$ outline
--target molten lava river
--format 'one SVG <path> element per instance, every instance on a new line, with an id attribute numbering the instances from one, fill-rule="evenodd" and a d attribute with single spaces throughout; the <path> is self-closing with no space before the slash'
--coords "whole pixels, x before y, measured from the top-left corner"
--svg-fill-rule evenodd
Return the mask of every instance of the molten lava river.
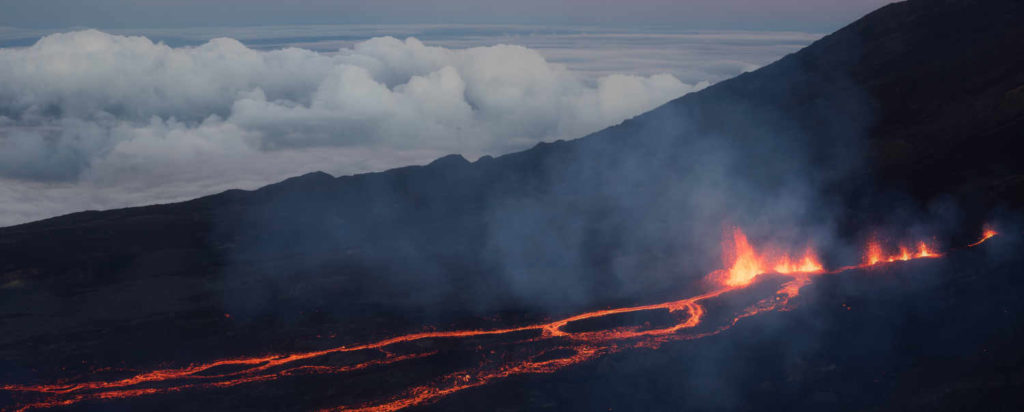
<path id="1" fill-rule="evenodd" d="M 411 384 L 382 395 L 369 395 L 367 400 L 352 404 L 337 405 L 326 410 L 358 410 L 391 411 L 430 403 L 462 390 L 481 386 L 515 375 L 549 373 L 603 356 L 631 349 L 656 349 L 667 342 L 698 339 L 721 333 L 746 318 L 767 312 L 787 309 L 803 288 L 819 276 L 918 259 L 940 258 L 942 254 L 923 241 L 888 248 L 880 242 L 869 241 L 861 264 L 827 269 L 812 248 L 796 254 L 753 246 L 739 228 L 728 233 L 724 242 L 724 268 L 707 274 L 704 293 L 682 299 L 654 304 L 598 310 L 547 322 L 506 328 L 418 332 L 367 343 L 306 352 L 275 354 L 210 361 L 182 367 L 145 371 L 109 380 L 60 381 L 52 384 L 0 385 L 0 389 L 21 400 L 14 410 L 24 410 L 67 406 L 86 401 L 106 401 L 198 390 L 209 391 L 300 376 L 352 374 L 374 369 L 382 370 L 419 359 L 440 355 L 435 346 L 457 347 L 474 355 L 473 362 Z M 624 317 L 646 315 L 658 320 L 638 325 L 622 325 Z M 974 247 L 997 235 L 996 231 L 986 230 L 980 240 L 966 247 Z M 352 358 L 345 362 L 324 359 L 348 356 Z"/>

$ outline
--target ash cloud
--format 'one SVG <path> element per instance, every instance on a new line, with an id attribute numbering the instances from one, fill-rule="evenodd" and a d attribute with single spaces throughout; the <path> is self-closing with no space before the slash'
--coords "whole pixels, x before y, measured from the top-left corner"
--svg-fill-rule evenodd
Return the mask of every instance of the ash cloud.
<path id="1" fill-rule="evenodd" d="M 446 153 L 460 152 L 472 157 L 521 149 L 541 141 L 581 136 L 619 122 L 707 84 L 688 85 L 669 74 L 642 76 L 615 74 L 593 79 L 547 61 L 535 50 L 509 45 L 455 49 L 427 46 L 416 39 L 374 38 L 329 54 L 294 48 L 258 52 L 231 38 L 217 38 L 199 46 L 174 48 L 142 37 L 114 35 L 92 30 L 49 35 L 27 48 L 0 49 L 0 181 L 0 224 L 11 224 L 91 207 L 103 208 L 176 200 L 234 187 L 251 188 L 316 168 L 341 175 L 427 161 Z M 18 199 L 33 199 L 34 207 L 26 209 Z"/>

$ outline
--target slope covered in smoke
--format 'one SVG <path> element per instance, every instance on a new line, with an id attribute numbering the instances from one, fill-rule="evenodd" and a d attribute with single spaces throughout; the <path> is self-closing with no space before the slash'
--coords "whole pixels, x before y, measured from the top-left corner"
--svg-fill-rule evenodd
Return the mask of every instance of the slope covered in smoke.
<path id="1" fill-rule="evenodd" d="M 890 5 L 774 64 L 680 98 L 653 111 L 582 139 L 543 144 L 523 152 L 470 162 L 455 154 L 423 166 L 338 178 L 316 172 L 250 192 L 232 191 L 183 203 L 78 214 L 0 229 L 0 307 L 6 335 L 0 342 L 12 378 L 87 360 L 101 365 L 116 362 L 154 362 L 152 353 L 190 358 L 311 345 L 302 337 L 331 332 L 351 341 L 428 324 L 446 324 L 505 310 L 523 318 L 675 294 L 720 263 L 717 241 L 724 222 L 749 227 L 753 237 L 807 238 L 840 257 L 857 252 L 846 246 L 860 235 L 854 228 L 898 222 L 902 228 L 956 238 L 958 228 L 973 229 L 996 207 L 1020 207 L 1022 169 L 1009 146 L 1024 129 L 1024 26 L 1024 6 L 1015 1 L 918 0 Z M 125 355 L 124 343 L 145 349 Z"/>

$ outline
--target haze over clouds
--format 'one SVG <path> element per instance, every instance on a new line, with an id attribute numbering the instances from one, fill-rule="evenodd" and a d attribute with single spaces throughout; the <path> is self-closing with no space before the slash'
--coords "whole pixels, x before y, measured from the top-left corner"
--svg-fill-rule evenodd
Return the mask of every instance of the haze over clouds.
<path id="1" fill-rule="evenodd" d="M 484 24 L 529 24 L 627 26 L 658 24 L 695 29 L 730 29 L 831 31 L 892 0 L 528 0 L 396 0 L 380 1 L 358 0 L 311 0 L 291 1 L 269 0 L 177 0 L 148 1 L 126 0 L 0 0 L 0 26 L 55 28 L 81 26 L 109 28 L 227 26 L 290 24 L 446 24 L 461 23 Z"/>
<path id="2" fill-rule="evenodd" d="M 141 36 L 176 47 L 201 45 L 214 38 L 225 37 L 237 39 L 251 49 L 268 50 L 296 47 L 333 55 L 371 38 L 389 36 L 400 38 L 414 37 L 429 45 L 455 49 L 511 44 L 524 46 L 540 53 L 547 61 L 561 64 L 590 80 L 612 74 L 635 74 L 647 76 L 664 73 L 672 74 L 685 83 L 716 82 L 759 67 L 806 46 L 821 37 L 820 33 L 781 31 L 707 30 L 689 30 L 677 28 L 612 28 L 596 26 L 555 26 L 469 24 L 451 25 L 407 24 L 363 25 L 295 25 L 244 27 L 218 27 L 115 29 L 103 30 L 108 33 L 131 36 Z M 30 46 L 55 30 L 0 28 L 0 47 L 25 47 Z"/>
<path id="3" fill-rule="evenodd" d="M 173 48 L 144 38 L 87 30 L 46 36 L 30 47 L 0 49 L 0 224 L 11 224 L 88 208 L 107 208 L 183 199 L 235 187 L 249 188 L 319 168 L 337 175 L 426 162 L 445 153 L 497 154 L 527 147 L 540 141 L 581 136 L 619 122 L 704 85 L 685 84 L 669 74 L 642 76 L 615 74 L 592 79 L 545 60 L 538 52 L 523 47 L 503 45 L 455 50 L 426 46 L 416 39 L 374 38 L 330 54 L 295 48 L 258 51 L 230 38 L 218 38 L 196 47 Z"/>

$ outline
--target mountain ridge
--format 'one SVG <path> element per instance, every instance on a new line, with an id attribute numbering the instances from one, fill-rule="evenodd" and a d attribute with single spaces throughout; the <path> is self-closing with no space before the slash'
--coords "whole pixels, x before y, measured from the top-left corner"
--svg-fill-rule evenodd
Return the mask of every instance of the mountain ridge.
<path id="1" fill-rule="evenodd" d="M 538 144 L 529 150 L 469 162 L 459 155 L 444 156 L 424 166 L 409 166 L 381 172 L 335 177 L 317 171 L 250 191 L 232 190 L 183 202 L 104 211 L 87 211 L 0 229 L 0 273 L 55 261 L 51 250 L 64 250 L 65 271 L 76 261 L 132 259 L 170 247 L 201 251 L 217 262 L 263 253 L 301 253 L 303 246 L 315 250 L 368 250 L 363 241 L 377 242 L 378 254 L 388 254 L 388 242 L 404 242 L 414 256 L 448 256 L 435 237 L 476 250 L 463 256 L 472 262 L 495 247 L 531 254 L 544 253 L 492 245 L 508 232 L 527 238 L 533 236 L 500 222 L 510 219 L 527 219 L 547 231 L 541 221 L 550 219 L 574 222 L 551 235 L 583 243 L 588 231 L 603 233 L 610 245 L 624 244 L 615 231 L 636 231 L 624 219 L 677 219 L 664 205 L 693 202 L 679 190 L 703 190 L 702 196 L 726 188 L 725 204 L 733 203 L 729 197 L 755 203 L 785 197 L 795 184 L 801 201 L 820 209 L 797 219 L 838 221 L 853 228 L 867 222 L 884 223 L 891 199 L 911 197 L 905 208 L 925 212 L 936 199 L 953 198 L 967 224 L 986 220 L 994 207 L 1024 205 L 1024 173 L 1007 146 L 1024 122 L 1024 107 L 1004 109 L 1000 94 L 1024 87 L 1024 58 L 1004 51 L 1024 49 L 1024 32 L 1013 18 L 1024 15 L 1021 2 L 949 0 L 940 3 L 918 0 L 888 5 L 774 63 L 679 98 L 652 111 L 579 139 Z M 719 213 L 724 205 L 695 206 L 711 221 L 733 219 Z M 289 245 L 253 246 L 236 253 L 242 243 L 266 243 L 275 237 L 302 240 Z M 971 81 L 942 88 L 965 73 L 973 73 Z M 937 70 L 917 61 L 924 56 L 942 64 Z M 647 247 L 667 247 L 679 239 L 670 238 Z M 933 37 L 948 39 L 943 48 L 932 45 Z M 118 239 L 132 239 L 130 247 L 120 247 Z M 971 63 L 986 69 L 969 71 Z M 710 174 L 710 181 L 693 177 Z"/>
<path id="2" fill-rule="evenodd" d="M 966 0 L 942 0 L 946 8 L 934 7 L 935 2 L 913 1 L 889 4 L 844 27 L 836 32 L 825 36 L 803 49 L 753 72 L 748 72 L 669 102 L 651 111 L 626 120 L 621 123 L 590 135 L 570 140 L 574 142 L 624 130 L 627 135 L 632 123 L 668 110 L 700 100 L 706 95 L 722 94 L 724 90 L 732 94 L 752 82 L 763 81 L 757 76 L 764 77 L 781 67 L 828 61 L 832 62 L 822 66 L 841 67 L 857 60 L 858 53 L 835 53 L 836 50 L 845 51 L 856 50 L 862 37 L 893 38 L 892 31 L 898 31 L 900 25 L 923 17 L 928 17 L 929 11 L 937 9 L 956 16 L 959 10 L 976 6 L 978 2 Z M 888 157 L 884 154 L 872 153 L 874 157 L 879 158 L 883 168 L 899 168 L 899 163 L 906 160 L 906 147 L 901 147 L 902 139 L 886 147 L 898 153 Z M 83 211 L 27 223 L 1 228 L 0 231 L 72 216 L 82 219 L 81 213 L 91 214 L 98 211 Z M 894 50 L 882 50 L 881 53 L 897 56 L 908 51 L 905 46 L 901 48 L 900 39 L 894 39 L 895 46 L 885 46 Z M 534 151 L 548 143 L 540 143 L 531 149 L 490 158 L 499 162 L 505 157 Z M 288 182 L 296 182 L 298 177 L 243 192 L 257 192 L 267 187 L 277 187 Z M 1012 10 L 1019 13 L 1021 3 L 1014 1 L 995 1 L 999 3 L 1009 5 Z M 219 193 L 181 202 L 172 202 L 164 205 L 193 202 L 207 197 L 226 196 L 238 196 Z M 353 176 L 370 175 L 390 172 L 418 166 L 406 166 L 379 172 L 367 173 Z M 422 167 L 430 167 L 453 156 L 462 156 L 455 154 L 439 158 Z M 113 210 L 129 210 L 162 205 L 147 205 Z M 1016 122 L 1024 122 L 1024 118 L 1018 109 Z M 1014 13 L 1004 13 L 1003 18 L 1010 18 Z M 324 172 L 312 172 L 301 177 Z M 1009 46 L 1002 46 L 1001 50 L 1008 50 Z M 1024 78 L 1018 86 L 1024 87 Z M 948 33 L 960 33 L 949 29 Z M 237 189 L 226 191 L 233 194 Z M 868 53 L 878 51 L 869 49 Z M 849 32 L 856 32 L 856 37 Z"/>

